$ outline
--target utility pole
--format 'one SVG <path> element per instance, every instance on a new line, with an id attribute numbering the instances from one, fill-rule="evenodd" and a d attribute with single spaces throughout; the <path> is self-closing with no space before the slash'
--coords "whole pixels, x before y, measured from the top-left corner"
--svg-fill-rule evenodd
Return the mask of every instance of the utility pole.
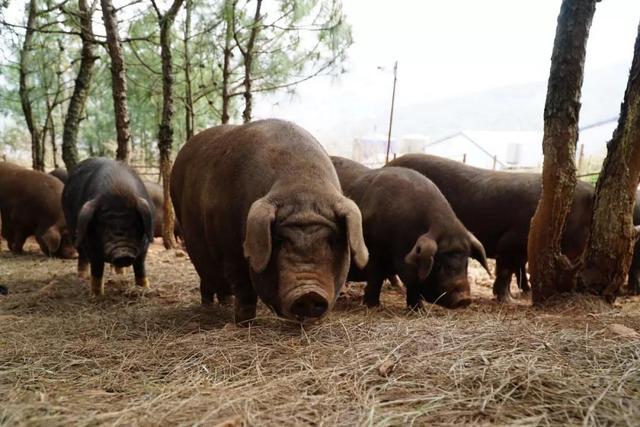
<path id="1" fill-rule="evenodd" d="M 398 61 L 396 60 L 394 64 L 394 68 L 393 73 L 394 77 L 393 84 L 392 96 L 390 114 L 387 145 L 385 163 L 386 165 L 389 161 L 390 145 L 391 141 L 391 137 L 393 118 L 395 98 L 396 87 L 397 79 L 397 75 Z"/>

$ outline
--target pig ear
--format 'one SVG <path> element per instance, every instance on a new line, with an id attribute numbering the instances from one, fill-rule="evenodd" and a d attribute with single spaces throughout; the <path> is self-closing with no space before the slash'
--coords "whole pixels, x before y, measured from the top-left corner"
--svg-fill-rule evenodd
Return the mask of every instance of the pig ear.
<path id="1" fill-rule="evenodd" d="M 154 232 L 153 223 L 153 213 L 148 201 L 141 197 L 138 197 L 137 204 L 137 208 L 142 218 L 146 235 L 151 243 L 153 240 L 153 230 Z"/>
<path id="2" fill-rule="evenodd" d="M 480 241 L 470 232 L 468 232 L 468 236 L 470 241 L 471 248 L 471 252 L 470 254 L 471 258 L 475 259 L 480 263 L 490 276 L 492 275 L 488 266 L 485 249 Z"/>
<path id="3" fill-rule="evenodd" d="M 334 208 L 336 215 L 345 219 L 350 250 L 353 260 L 358 268 L 362 269 L 367 265 L 369 257 L 369 253 L 364 240 L 363 233 L 361 212 L 356 204 L 351 200 L 343 196 L 335 205 Z"/>
<path id="4" fill-rule="evenodd" d="M 75 246 L 78 247 L 84 239 L 86 235 L 89 224 L 93 218 L 94 215 L 97 208 L 97 203 L 95 199 L 93 199 L 85 203 L 82 207 L 79 213 L 77 221 L 76 230 L 76 237 Z"/>
<path id="5" fill-rule="evenodd" d="M 47 255 L 51 256 L 59 250 L 61 242 L 61 233 L 57 230 L 55 226 L 51 226 L 43 234 L 41 238 L 43 242 L 47 249 Z"/>
<path id="6" fill-rule="evenodd" d="M 436 241 L 431 238 L 428 234 L 422 234 L 417 240 L 411 251 L 406 255 L 405 260 L 407 264 L 413 265 L 418 267 L 418 276 L 421 281 L 425 280 L 432 270 L 434 259 L 438 246 Z"/>
<path id="7" fill-rule="evenodd" d="M 271 257 L 272 248 L 271 229 L 271 224 L 274 222 L 276 214 L 276 206 L 266 198 L 261 198 L 253 203 L 250 208 L 247 218 L 245 240 L 243 245 L 244 255 L 248 259 L 252 269 L 256 272 L 259 273 L 265 270 Z"/>

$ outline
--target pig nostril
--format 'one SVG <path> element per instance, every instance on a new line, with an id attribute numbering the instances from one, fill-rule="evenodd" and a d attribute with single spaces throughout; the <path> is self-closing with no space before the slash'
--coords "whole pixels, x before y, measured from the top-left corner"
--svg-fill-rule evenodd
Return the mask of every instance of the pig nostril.
<path id="1" fill-rule="evenodd" d="M 328 310 L 328 301 L 322 296 L 315 292 L 308 292 L 295 300 L 291 306 L 290 312 L 295 316 L 299 318 L 317 318 L 322 316 Z"/>

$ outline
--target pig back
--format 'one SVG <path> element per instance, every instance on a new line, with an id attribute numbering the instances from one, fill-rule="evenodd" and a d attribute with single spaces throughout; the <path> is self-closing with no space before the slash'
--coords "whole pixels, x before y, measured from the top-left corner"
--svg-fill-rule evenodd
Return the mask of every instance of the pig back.
<path id="1" fill-rule="evenodd" d="M 70 229 L 76 230 L 78 215 L 84 204 L 90 200 L 102 197 L 140 197 L 146 200 L 153 212 L 154 206 L 143 183 L 134 171 L 127 166 L 120 162 L 104 158 L 94 158 L 85 160 L 77 165 L 70 174 L 64 188 L 62 198 L 65 215 Z"/>
<path id="2" fill-rule="evenodd" d="M 279 120 L 262 120 L 240 127 L 228 126 L 210 129 L 195 136 L 177 157 L 172 178 L 172 194 L 179 203 L 183 215 L 189 211 L 198 216 L 205 212 L 213 215 L 204 215 L 205 221 L 211 220 L 209 227 L 220 229 L 231 223 L 238 234 L 243 232 L 245 219 L 251 204 L 268 193 L 288 195 L 292 192 L 317 192 L 329 194 L 339 194 L 340 185 L 333 166 L 320 144 L 308 133 L 294 124 Z M 189 219 L 178 218 L 183 223 Z M 225 219 L 218 222 L 215 218 Z"/>

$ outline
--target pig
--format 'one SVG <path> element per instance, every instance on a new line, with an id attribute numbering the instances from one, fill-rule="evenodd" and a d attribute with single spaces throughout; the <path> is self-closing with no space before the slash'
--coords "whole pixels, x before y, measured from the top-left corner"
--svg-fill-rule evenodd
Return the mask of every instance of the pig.
<path id="1" fill-rule="evenodd" d="M 485 251 L 478 239 L 470 233 L 458 219 L 446 199 L 432 182 L 417 172 L 406 168 L 392 167 L 371 170 L 347 159 L 332 157 L 345 195 L 355 201 L 362 213 L 364 239 L 370 254 L 369 262 L 364 269 L 352 267 L 348 277 L 352 281 L 367 280 L 363 302 L 370 307 L 379 306 L 381 287 L 384 279 L 392 280 L 397 274 L 405 285 L 407 307 L 414 309 L 420 307 L 421 299 L 450 308 L 467 307 L 471 301 L 467 269 L 469 256 L 476 259 L 488 270 Z"/>
<path id="2" fill-rule="evenodd" d="M 531 220 L 535 212 L 541 192 L 541 175 L 537 173 L 523 173 L 487 170 L 469 166 L 455 161 L 431 155 L 421 154 L 407 154 L 390 162 L 389 167 L 404 167 L 416 170 L 434 182 L 447 199 L 460 221 L 482 242 L 488 257 L 496 259 L 496 278 L 493 285 L 493 292 L 499 302 L 512 303 L 510 288 L 511 277 L 514 273 L 523 291 L 528 291 L 526 271 L 528 234 Z M 575 260 L 581 256 L 585 248 L 589 233 L 594 196 L 593 186 L 578 180 L 571 209 L 567 219 L 562 241 L 563 253 Z"/>
<path id="3" fill-rule="evenodd" d="M 74 258 L 76 254 L 69 231 L 66 224 L 60 200 L 64 185 L 57 179 L 45 173 L 24 168 L 8 162 L 0 162 L 0 211 L 2 236 L 7 240 L 10 250 L 15 253 L 22 253 L 25 241 L 30 236 L 34 236 L 41 249 L 46 255 L 64 258 Z"/>
<path id="4" fill-rule="evenodd" d="M 628 292 L 631 294 L 636 295 L 640 294 L 640 238 L 635 242 L 632 260 L 629 272 L 628 283 Z M 640 190 L 636 194 L 636 201 L 633 210 L 633 223 L 639 230 L 640 220 Z"/>
<path id="5" fill-rule="evenodd" d="M 154 222 L 154 206 L 143 183 L 133 170 L 121 162 L 103 158 L 92 158 L 79 163 L 70 174 L 62 195 L 62 203 L 66 219 L 74 236 L 79 255 L 78 262 L 78 276 L 84 277 L 90 264 L 91 286 L 92 295 L 98 297 L 104 294 L 103 275 L 105 261 L 119 269 L 133 265 L 136 285 L 147 288 L 149 284 L 146 276 L 145 261 L 149 244 L 153 240 Z"/>
<path id="6" fill-rule="evenodd" d="M 147 181 L 143 181 L 150 198 L 155 208 L 154 213 L 154 237 L 162 237 L 163 226 L 164 220 L 164 213 L 163 209 L 164 203 L 163 187 L 159 184 Z"/>
<path id="7" fill-rule="evenodd" d="M 66 181 L 68 177 L 68 173 L 66 169 L 62 168 L 57 168 L 49 172 L 49 175 L 53 176 L 58 179 L 64 184 Z"/>
<path id="8" fill-rule="evenodd" d="M 351 258 L 361 268 L 367 263 L 368 253 L 363 237 L 360 212 L 355 204 L 343 195 L 337 175 L 326 152 L 312 135 L 294 123 L 268 118 L 239 126 L 223 125 L 205 130 L 192 137 L 177 155 L 171 176 L 171 195 L 187 251 L 201 279 L 200 287 L 202 304 L 210 305 L 216 295 L 220 303 L 228 302 L 230 294 L 234 296 L 234 318 L 236 323 L 246 325 L 254 319 L 258 297 L 276 314 L 286 319 L 302 323 L 316 322 L 330 311 L 347 276 Z"/>
<path id="9" fill-rule="evenodd" d="M 164 224 L 164 194 L 162 185 L 153 182 L 143 181 L 149 195 L 155 207 L 154 220 L 155 227 L 154 228 L 154 237 L 162 237 Z M 181 240 L 181 235 L 180 226 L 177 219 L 174 224 L 174 236 L 177 240 Z"/>

